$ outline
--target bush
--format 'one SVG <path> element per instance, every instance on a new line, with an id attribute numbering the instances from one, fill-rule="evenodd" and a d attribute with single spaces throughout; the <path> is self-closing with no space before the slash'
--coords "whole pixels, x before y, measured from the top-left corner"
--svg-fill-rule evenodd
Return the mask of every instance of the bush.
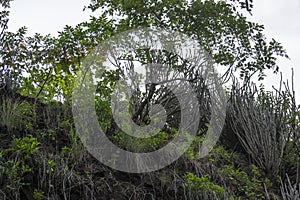
<path id="1" fill-rule="evenodd" d="M 205 175 L 201 177 L 199 177 L 194 174 L 190 172 L 189 172 L 184 175 L 185 182 L 186 180 L 185 187 L 188 189 L 193 193 L 201 196 L 205 194 L 207 195 L 210 194 L 213 196 L 215 196 L 215 195 L 219 198 L 221 198 L 222 197 L 224 193 L 224 189 L 220 186 L 210 181 L 209 180 L 209 176 L 207 175 Z"/>

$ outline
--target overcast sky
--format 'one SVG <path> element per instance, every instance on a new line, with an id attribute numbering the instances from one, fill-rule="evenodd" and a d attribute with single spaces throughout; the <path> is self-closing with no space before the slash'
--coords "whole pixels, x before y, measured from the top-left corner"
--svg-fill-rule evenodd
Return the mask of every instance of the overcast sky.
<path id="1" fill-rule="evenodd" d="M 253 16 L 247 15 L 251 21 L 257 22 L 265 26 L 265 34 L 269 39 L 274 38 L 286 48 L 291 60 L 283 59 L 279 60 L 280 69 L 283 73 L 283 79 L 290 79 L 291 75 L 291 69 L 293 66 L 295 75 L 294 78 L 295 89 L 298 103 L 300 103 L 300 21 L 300 0 L 254 0 L 254 7 Z M 57 35 L 57 31 L 61 31 L 65 25 L 75 25 L 81 22 L 88 20 L 91 13 L 83 10 L 84 5 L 88 5 L 91 0 L 14 0 L 11 5 L 11 9 L 9 25 L 9 30 L 14 31 L 23 26 L 28 27 L 28 33 L 32 34 L 36 32 L 44 34 L 48 34 Z M 269 89 L 273 85 L 278 86 L 279 76 L 269 73 L 264 83 Z"/>
<path id="2" fill-rule="evenodd" d="M 287 51 L 287 52 L 291 60 L 285 59 L 280 59 L 278 63 L 284 79 L 291 79 L 291 68 L 295 69 L 294 70 L 294 83 L 297 100 L 298 105 L 300 102 L 300 21 L 300 0 L 254 0 L 254 9 L 253 16 L 248 18 L 265 26 L 265 33 L 268 39 L 273 38 L 280 42 Z M 268 73 L 266 80 L 264 82 L 270 89 L 272 85 L 278 86 L 280 76 L 276 75 L 272 75 L 272 73 Z"/>

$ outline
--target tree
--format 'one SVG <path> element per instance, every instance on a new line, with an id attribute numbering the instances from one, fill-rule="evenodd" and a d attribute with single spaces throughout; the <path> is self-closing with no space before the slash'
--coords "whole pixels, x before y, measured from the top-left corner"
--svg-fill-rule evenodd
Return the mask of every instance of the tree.
<path id="1" fill-rule="evenodd" d="M 79 23 L 75 28 L 67 26 L 59 34 L 57 38 L 37 34 L 32 37 L 26 37 L 26 28 L 22 28 L 15 33 L 6 32 L 2 34 L 1 53 L 2 57 L 1 62 L 2 72 L 9 70 L 11 74 L 19 85 L 23 94 L 36 97 L 41 95 L 51 100 L 54 96 L 62 96 L 62 98 L 70 98 L 70 93 L 67 94 L 68 87 L 72 87 L 72 79 L 82 60 L 94 47 L 106 38 L 118 32 L 136 27 L 156 26 L 181 32 L 197 39 L 203 48 L 210 53 L 215 62 L 228 67 L 228 72 L 239 69 L 241 77 L 247 80 L 257 72 L 261 80 L 264 76 L 265 69 L 273 69 L 276 73 L 278 69 L 276 63 L 277 55 L 287 57 L 285 51 L 279 43 L 273 40 L 268 43 L 263 33 L 263 26 L 252 22 L 248 22 L 244 16 L 236 10 L 240 6 L 250 11 L 252 7 L 252 1 L 205 1 L 187 1 L 171 0 L 156 1 L 152 0 L 142 1 L 94 0 L 88 7 L 94 11 L 100 8 L 104 10 L 103 14 L 98 18 L 94 17 L 88 22 Z M 3 5 L 7 5 L 8 1 L 4 1 Z M 5 20 L 1 20 L 1 24 L 5 24 Z M 25 78 L 23 74 L 31 74 Z"/>
<path id="2" fill-rule="evenodd" d="M 8 19 L 9 11 L 5 10 L 9 8 L 10 4 L 10 0 L 2 0 L 4 1 L 0 1 L 0 4 L 3 9 L 4 10 L 0 12 L 0 42 L 2 45 L 3 39 L 4 33 L 7 28 Z M 4 68 L 2 67 L 0 76 L 1 76 L 0 84 L 0 88 L 4 86 Z M 1 45 L 0 50 L 2 49 L 2 46 Z"/>
<path id="3" fill-rule="evenodd" d="M 287 56 L 285 51 L 279 43 L 272 39 L 268 43 L 263 33 L 263 26 L 256 23 L 250 22 L 238 11 L 238 6 L 250 12 L 253 6 L 252 1 L 238 1 L 234 0 L 224 1 L 216 1 L 210 0 L 206 1 L 196 0 L 191 1 L 169 0 L 156 1 L 154 0 L 141 1 L 99 0 L 94 0 L 89 7 L 94 11 L 100 8 L 104 11 L 104 15 L 110 18 L 117 16 L 121 17 L 119 30 L 143 26 L 157 26 L 182 32 L 190 36 L 198 39 L 200 44 L 212 55 L 216 63 L 227 66 L 229 70 L 240 70 L 241 77 L 247 79 L 258 72 L 259 78 L 263 79 L 265 69 L 273 69 L 276 73 L 279 67 L 276 64 L 276 56 Z"/>
<path id="4" fill-rule="evenodd" d="M 82 61 L 91 50 L 104 40 L 117 33 L 134 28 L 154 26 L 175 31 L 181 32 L 197 40 L 202 47 L 210 54 L 215 62 L 228 68 L 227 72 L 223 77 L 236 70 L 240 70 L 240 77 L 246 81 L 250 80 L 251 76 L 258 73 L 259 78 L 263 79 L 266 69 L 273 69 L 275 73 L 279 70 L 276 64 L 277 56 L 287 56 L 282 46 L 274 40 L 268 42 L 263 34 L 263 26 L 249 21 L 238 11 L 239 7 L 251 12 L 252 1 L 216 1 L 209 0 L 205 1 L 195 0 L 191 1 L 171 0 L 156 1 L 152 0 L 143 1 L 137 0 L 124 1 L 116 0 L 95 0 L 87 7 L 94 11 L 100 8 L 104 11 L 98 18 L 92 17 L 90 21 L 81 23 L 74 27 L 67 26 L 59 33 L 58 37 L 44 36 L 37 34 L 32 37 L 26 37 L 26 27 L 20 28 L 16 33 L 4 32 L 0 52 L 2 56 L 1 61 L 2 73 L 8 74 L 22 95 L 49 101 L 57 99 L 69 104 L 71 99 L 72 89 L 76 74 Z M 134 104 L 132 112 L 134 119 L 143 123 L 147 122 L 148 110 L 151 101 L 169 102 L 173 110 L 170 115 L 177 116 L 172 120 L 174 127 L 179 119 L 178 110 L 174 104 L 171 93 L 162 89 L 156 90 L 154 85 L 147 85 L 145 94 L 139 93 Z M 159 57 L 167 63 L 182 65 L 186 62 L 175 55 L 170 55 L 170 52 L 152 52 L 148 50 L 139 50 L 135 56 L 138 61 L 152 64 L 154 57 Z M 107 108 L 98 108 L 106 110 L 110 108 L 108 103 L 112 89 L 106 85 L 113 85 L 118 80 L 113 74 L 107 73 L 105 79 L 109 84 L 104 85 L 100 83 L 98 91 L 102 96 L 98 100 Z M 205 92 L 205 87 L 196 71 L 186 65 L 185 75 L 191 80 L 197 79 L 197 87 L 202 88 L 200 92 L 202 96 L 210 96 Z M 119 72 L 125 73 L 126 69 L 119 68 Z M 113 123 L 105 122 L 108 126 Z M 209 116 L 203 122 L 207 121 Z"/>

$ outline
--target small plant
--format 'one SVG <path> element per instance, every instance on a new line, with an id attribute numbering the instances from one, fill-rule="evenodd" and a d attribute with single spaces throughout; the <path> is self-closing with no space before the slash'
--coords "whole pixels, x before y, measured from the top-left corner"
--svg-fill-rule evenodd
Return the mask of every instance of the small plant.
<path id="1" fill-rule="evenodd" d="M 6 177 L 8 181 L 6 184 L 6 189 L 10 190 L 15 196 L 14 196 L 17 200 L 19 197 L 19 190 L 25 185 L 30 184 L 25 182 L 24 178 L 26 174 L 31 173 L 33 169 L 31 165 L 27 161 L 33 157 L 35 153 L 39 150 L 40 144 L 34 136 L 28 135 L 22 138 L 14 138 L 9 148 L 2 150 L 3 158 L 0 162 L 0 166 L 4 166 L 4 170 L 1 174 L 1 176 Z M 9 159 L 5 160 L 5 157 Z"/>
<path id="2" fill-rule="evenodd" d="M 219 198 L 223 196 L 224 192 L 224 188 L 210 181 L 208 175 L 205 175 L 201 177 L 199 177 L 194 174 L 190 172 L 184 175 L 184 180 L 185 178 L 186 182 L 185 186 L 191 190 L 193 192 L 197 194 L 206 193 L 212 193 L 216 194 Z"/>
<path id="3" fill-rule="evenodd" d="M 35 189 L 33 193 L 33 196 L 34 200 L 40 200 L 44 199 L 44 193 L 45 192 L 41 191 Z"/>
<path id="4" fill-rule="evenodd" d="M 209 160 L 210 163 L 216 165 L 217 163 L 221 163 L 219 164 L 224 165 L 232 163 L 236 160 L 237 156 L 237 155 L 235 152 L 231 152 L 225 149 L 224 147 L 220 146 L 216 146 L 209 154 L 208 156 Z"/>
<path id="5" fill-rule="evenodd" d="M 219 173 L 227 177 L 231 184 L 232 185 L 236 187 L 236 191 L 237 195 L 246 197 L 249 199 L 264 199 L 262 182 L 255 177 L 250 178 L 250 176 L 244 171 L 239 168 L 237 169 L 233 167 L 235 166 L 229 165 L 225 165 L 225 166 L 219 169 Z M 260 174 L 258 170 L 258 168 L 254 167 L 253 166 L 252 171 L 255 175 L 256 176 L 260 176 Z"/>
<path id="6" fill-rule="evenodd" d="M 15 138 L 12 143 L 11 147 L 7 150 L 10 151 L 16 151 L 17 153 L 22 155 L 26 159 L 30 157 L 36 152 L 38 151 L 40 147 L 40 143 L 38 142 L 37 138 L 33 137 L 32 135 L 28 134 L 28 135 L 22 138 Z"/>

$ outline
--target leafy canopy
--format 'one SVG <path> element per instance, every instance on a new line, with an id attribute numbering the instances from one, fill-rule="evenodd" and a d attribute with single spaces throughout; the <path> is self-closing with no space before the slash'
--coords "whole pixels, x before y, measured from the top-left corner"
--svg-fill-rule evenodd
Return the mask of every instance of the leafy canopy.
<path id="1" fill-rule="evenodd" d="M 0 48 L 1 60 L 0 58 L 1 85 L 8 85 L 8 81 L 4 81 L 4 77 L 10 77 L 17 86 L 21 94 L 50 100 L 54 98 L 70 99 L 73 81 L 78 68 L 85 57 L 98 43 L 119 32 L 138 27 L 144 27 L 155 26 L 182 32 L 198 40 L 201 45 L 207 50 L 218 64 L 228 67 L 228 72 L 239 70 L 241 78 L 248 80 L 254 74 L 258 74 L 260 79 L 264 78 L 266 69 L 272 69 L 276 73 L 279 69 L 276 62 L 278 56 L 288 56 L 280 44 L 273 39 L 269 42 L 263 34 L 264 27 L 256 23 L 247 21 L 246 17 L 241 14 L 240 8 L 250 12 L 253 6 L 252 0 L 236 0 L 218 1 L 208 0 L 204 1 L 198 0 L 185 1 L 179 0 L 127 0 L 92 0 L 88 8 L 94 11 L 101 9 L 101 16 L 93 17 L 87 22 L 83 22 L 74 27 L 66 26 L 56 38 L 49 35 L 43 36 L 39 34 L 30 37 L 26 35 L 27 30 L 24 26 L 14 33 L 6 31 L 8 18 L 9 0 L 5 0 L 0 3 L 5 10 L 0 13 L 0 26 L 2 30 L 0 36 L 1 41 Z"/>

